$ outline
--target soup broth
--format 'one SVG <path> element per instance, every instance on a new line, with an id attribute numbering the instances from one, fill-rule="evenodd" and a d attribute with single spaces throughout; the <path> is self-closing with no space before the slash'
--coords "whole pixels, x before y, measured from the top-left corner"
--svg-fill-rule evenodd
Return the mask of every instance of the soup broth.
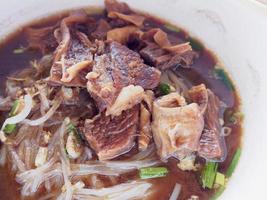
<path id="1" fill-rule="evenodd" d="M 242 129 L 242 121 L 240 109 L 241 103 L 238 92 L 235 86 L 224 69 L 218 64 L 218 60 L 214 54 L 206 48 L 204 44 L 193 38 L 184 30 L 156 17 L 142 14 L 137 13 L 145 18 L 143 26 L 139 27 L 141 31 L 145 32 L 155 28 L 164 31 L 168 36 L 171 43 L 181 43 L 190 42 L 192 48 L 197 54 L 192 64 L 188 67 L 175 66 L 167 69 L 174 75 L 183 81 L 184 86 L 189 88 L 203 83 L 208 88 L 220 99 L 221 105 L 219 114 L 221 119 L 221 125 L 231 131 L 229 135 L 225 136 L 226 151 L 227 155 L 223 162 L 219 162 L 217 171 L 226 176 L 228 170 L 237 151 L 241 147 Z M 0 66 L 1 96 L 6 97 L 6 80 L 12 80 L 17 77 L 18 73 L 27 68 L 34 69 L 35 65 L 45 54 L 54 55 L 57 47 L 51 46 L 43 52 L 37 49 L 29 48 L 27 30 L 29 27 L 34 28 L 41 28 L 49 26 L 58 27 L 62 20 L 75 11 L 66 11 L 59 14 L 32 22 L 21 28 L 1 43 L 0 51 Z M 178 199 L 183 200 L 191 199 L 195 196 L 200 200 L 209 200 L 220 192 L 221 188 L 216 187 L 211 189 L 203 187 L 201 178 L 201 174 L 206 161 L 201 156 L 196 156 L 195 163 L 200 166 L 200 169 L 195 171 L 184 171 L 177 166 L 180 162 L 178 158 L 171 157 L 157 165 L 168 168 L 167 176 L 148 179 L 144 180 L 151 183 L 150 194 L 146 199 L 153 200 L 165 200 L 170 198 L 176 183 L 181 184 L 181 190 Z M 56 199 L 64 190 L 61 183 L 59 186 L 51 185 L 50 191 L 46 189 L 45 183 L 41 185 L 37 192 L 29 196 L 21 196 L 22 185 L 16 182 L 17 170 L 13 163 L 13 157 L 9 155 L 4 165 L 0 169 L 0 185 L 1 199 L 40 199 L 47 196 L 47 199 Z M 97 175 L 87 175 L 76 178 L 71 182 L 83 181 L 86 187 L 98 189 L 105 187 L 111 187 L 118 184 L 140 179 L 140 169 L 135 169 L 117 176 Z M 120 21 L 111 20 L 106 10 L 102 12 L 92 12 L 88 14 L 89 22 L 75 24 L 75 29 L 87 35 L 90 33 L 90 23 L 102 19 L 109 23 L 112 28 L 126 26 Z M 76 118 L 79 112 L 79 117 L 78 128 L 86 118 L 91 118 L 96 114 L 87 113 L 82 105 L 78 108 L 73 105 L 61 105 L 59 108 L 64 110 L 64 117 Z M 123 161 L 131 158 L 139 152 L 137 143 L 128 153 L 119 156 L 112 159 L 114 161 Z M 138 43 L 130 38 L 128 42 L 124 45 L 135 52 L 139 52 Z M 19 153 L 20 144 L 2 144 L 1 154 L 12 151 L 5 145 L 10 145 Z M 43 131 L 54 135 L 60 124 L 56 124 L 50 126 L 42 127 Z M 9 111 L 0 111 L 1 125 L 8 116 Z M 20 124 L 18 130 L 14 133 L 7 136 L 12 138 L 12 142 L 18 138 Z M 92 99 L 85 88 L 80 88 L 79 92 L 83 93 L 86 98 Z M 153 89 L 156 97 L 160 98 L 161 95 L 158 88 Z M 93 151 L 91 160 L 98 160 L 97 152 Z M 94 105 L 94 113 L 100 112 L 98 107 Z M 91 143 L 86 141 L 86 146 L 91 149 Z M 152 65 L 154 64 L 144 59 L 145 64 Z M 76 160 L 70 159 L 71 163 L 78 162 L 78 157 Z M 35 127 L 28 130 L 38 132 Z M 34 169 L 36 168 L 33 163 L 29 168 Z M 92 179 L 95 179 L 97 183 L 92 184 Z M 165 70 L 161 70 L 161 74 L 165 73 Z M 89 36 L 90 42 L 94 40 Z M 152 146 L 155 141 L 151 140 Z M 156 159 L 160 160 L 158 154 Z M 91 26 L 95 28 L 95 24 Z M 24 154 L 27 150 L 23 150 Z M 41 79 L 46 78 L 41 76 Z"/>

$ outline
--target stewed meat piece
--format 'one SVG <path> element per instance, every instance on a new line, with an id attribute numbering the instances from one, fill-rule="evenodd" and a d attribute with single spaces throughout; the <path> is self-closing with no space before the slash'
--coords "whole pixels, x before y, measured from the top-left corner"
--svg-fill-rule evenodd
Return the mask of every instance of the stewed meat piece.
<path id="1" fill-rule="evenodd" d="M 131 85 L 136 86 L 131 88 L 138 89 L 135 87 L 139 86 L 143 89 L 151 89 L 155 88 L 159 84 L 160 78 L 160 73 L 158 70 L 143 63 L 143 61 L 140 57 L 139 54 L 129 49 L 125 46 L 113 41 L 106 45 L 105 52 L 101 55 L 95 57 L 95 63 L 93 67 L 92 72 L 88 73 L 87 77 L 88 79 L 87 88 L 89 92 L 96 101 L 98 107 L 101 112 L 105 110 L 105 109 L 109 110 L 116 101 L 118 96 L 124 96 L 122 93 L 128 91 L 121 89 L 126 88 Z M 141 100 L 140 95 L 144 95 L 139 87 L 138 94 L 133 98 L 137 98 Z M 135 102 L 132 98 L 130 94 L 128 100 L 124 98 L 124 101 Z"/>
<path id="2" fill-rule="evenodd" d="M 93 55 L 90 50 L 91 43 L 87 36 L 83 33 L 76 30 L 72 30 L 72 25 L 79 23 L 83 23 L 87 21 L 87 16 L 82 13 L 71 15 L 63 19 L 61 23 L 60 28 L 55 31 L 55 35 L 57 39 L 60 43 L 55 52 L 54 61 L 53 65 L 50 72 L 49 82 L 55 84 L 62 84 L 66 86 L 86 87 L 86 74 L 90 71 L 93 60 Z"/>
<path id="3" fill-rule="evenodd" d="M 220 135 L 222 127 L 220 124 L 219 117 L 220 119 L 220 101 L 218 97 L 210 90 L 206 88 L 204 84 L 202 84 L 192 88 L 188 93 L 192 101 L 198 103 L 200 106 L 204 115 L 205 125 L 203 132 L 200 139 L 200 143 L 199 147 L 198 154 L 208 160 L 220 161 L 224 161 L 226 154 L 226 149 L 224 137 Z"/>
<path id="4" fill-rule="evenodd" d="M 184 98 L 177 93 L 172 93 L 156 100 L 153 104 L 153 115 L 152 130 L 154 139 L 157 146 L 158 153 L 162 160 L 166 160 L 170 157 L 175 157 L 181 160 L 182 159 L 190 155 L 198 150 L 199 142 L 200 137 L 203 130 L 204 124 L 203 115 L 201 114 L 199 106 L 195 103 L 187 104 Z"/>
<path id="5" fill-rule="evenodd" d="M 85 136 L 91 147 L 94 149 L 98 156 L 99 160 L 108 160 L 114 158 L 127 152 L 131 150 L 135 143 L 135 138 L 137 134 L 137 130 L 139 121 L 139 106 L 137 105 L 130 110 L 123 111 L 121 115 L 116 117 L 106 116 L 104 112 L 98 115 L 91 120 L 86 120 L 84 130 Z"/>

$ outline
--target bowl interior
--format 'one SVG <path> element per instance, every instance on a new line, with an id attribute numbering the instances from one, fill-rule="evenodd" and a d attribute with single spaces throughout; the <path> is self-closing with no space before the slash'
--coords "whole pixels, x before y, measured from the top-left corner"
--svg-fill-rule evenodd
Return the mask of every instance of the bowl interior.
<path id="1" fill-rule="evenodd" d="M 206 0 L 156 0 L 152 1 L 132 0 L 126 0 L 133 8 L 150 13 L 161 18 L 168 20 L 188 31 L 191 35 L 196 37 L 203 41 L 205 45 L 218 55 L 220 61 L 227 69 L 235 82 L 243 100 L 243 110 L 245 114 L 244 131 L 244 140 L 243 151 L 240 162 L 234 175 L 229 183 L 227 188 L 221 199 L 227 200 L 232 199 L 260 199 L 263 195 L 264 191 L 263 187 L 267 176 L 266 172 L 267 166 L 267 152 L 266 148 L 267 134 L 267 118 L 264 114 L 267 109 L 267 91 L 264 87 L 267 83 L 267 79 L 264 79 L 267 69 L 266 65 L 267 61 L 267 9 L 257 4 L 250 1 L 240 0 L 235 1 L 227 0 L 222 1 Z M 0 1 L 0 36 L 2 38 L 20 25 L 38 18 L 63 10 L 91 5 L 102 6 L 104 2 L 95 0 L 80 0 L 72 1 L 64 0 L 58 1 L 36 0 L 24 0 L 23 4 L 18 0 Z M 249 183 L 253 181 L 254 185 Z"/>

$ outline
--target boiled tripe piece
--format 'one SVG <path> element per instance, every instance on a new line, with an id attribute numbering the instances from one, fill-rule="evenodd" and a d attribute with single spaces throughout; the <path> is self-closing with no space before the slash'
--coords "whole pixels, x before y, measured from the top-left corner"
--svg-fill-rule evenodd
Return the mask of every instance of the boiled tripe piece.
<path id="1" fill-rule="evenodd" d="M 184 98 L 177 93 L 172 93 L 156 100 L 153 104 L 153 115 L 152 130 L 154 139 L 157 146 L 158 154 L 162 160 L 166 160 L 170 157 L 174 157 L 180 159 L 182 159 L 187 156 L 198 150 L 199 142 L 200 137 L 204 127 L 204 120 L 199 107 L 196 103 L 187 104 Z"/>

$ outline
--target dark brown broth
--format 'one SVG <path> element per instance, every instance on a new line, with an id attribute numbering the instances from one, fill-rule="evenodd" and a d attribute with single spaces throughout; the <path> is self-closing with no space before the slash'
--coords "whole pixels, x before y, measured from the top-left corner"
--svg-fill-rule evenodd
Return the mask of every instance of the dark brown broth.
<path id="1" fill-rule="evenodd" d="M 187 69 L 179 68 L 175 71 L 178 75 L 185 79 L 188 85 L 195 85 L 203 83 L 209 88 L 226 104 L 228 109 L 235 111 L 239 111 L 240 100 L 237 92 L 229 90 L 223 81 L 215 78 L 213 75 L 214 66 L 216 65 L 217 61 L 216 57 L 209 51 L 205 49 L 200 52 L 200 56 L 195 61 L 192 67 Z M 200 197 L 200 200 L 208 200 L 213 193 L 211 190 L 204 190 L 199 183 L 199 174 L 191 172 L 186 172 L 182 171 L 177 168 L 177 160 L 171 158 L 166 165 L 170 172 L 166 177 L 153 179 L 151 181 L 154 185 L 155 192 L 151 197 L 151 199 L 164 200 L 168 200 L 176 182 L 182 184 L 182 191 L 179 200 L 186 200 L 192 195 L 196 195 Z M 39 59 L 41 55 L 40 53 L 32 51 L 27 51 L 21 54 L 14 54 L 13 50 L 22 46 L 26 46 L 26 39 L 22 28 L 3 42 L 0 48 L 0 67 L 1 71 L 0 76 L 0 95 L 4 95 L 4 92 L 6 77 L 17 71 L 29 66 L 29 62 L 34 59 Z M 20 199 L 19 190 L 19 186 L 14 180 L 14 176 L 9 173 L 7 167 L 0 169 L 0 187 L 1 199 Z M 226 171 L 231 161 L 236 150 L 240 146 L 242 131 L 241 124 L 229 124 L 228 126 L 232 128 L 232 134 L 226 138 L 226 142 L 228 153 L 227 160 L 219 165 L 219 171 L 224 172 Z M 164 25 L 164 21 L 148 16 L 145 23 L 145 28 L 159 27 L 166 31 L 172 39 L 179 41 L 186 41 L 189 37 L 185 31 L 175 32 L 170 30 L 163 26 Z M 50 24 L 56 24 L 62 17 L 66 16 L 66 12 L 29 24 L 28 26 L 32 26 L 41 27 Z M 120 177 L 121 182 L 125 182 L 129 178 L 137 177 L 137 171 L 128 175 L 124 175 Z M 105 182 L 107 187 L 111 184 L 107 181 Z M 99 14 L 92 16 L 99 19 Z M 32 200 L 37 198 L 28 198 Z"/>

